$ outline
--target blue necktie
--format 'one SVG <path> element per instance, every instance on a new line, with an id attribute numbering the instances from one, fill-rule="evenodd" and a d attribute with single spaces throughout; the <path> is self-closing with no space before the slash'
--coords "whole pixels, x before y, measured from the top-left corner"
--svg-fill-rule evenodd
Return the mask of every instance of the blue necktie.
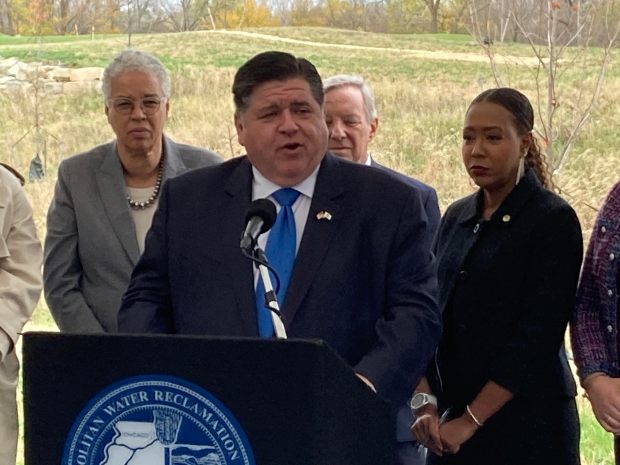
<path id="1" fill-rule="evenodd" d="M 278 303 L 282 309 L 286 293 L 294 264 L 296 252 L 296 235 L 295 218 L 291 206 L 301 193 L 291 188 L 283 188 L 273 193 L 272 197 L 279 203 L 281 207 L 273 227 L 271 228 L 265 249 L 265 254 L 269 263 L 277 272 L 280 284 L 277 294 Z M 260 277 L 256 287 L 256 299 L 259 335 L 261 337 L 272 337 L 274 332 L 271 316 L 271 311 L 265 307 L 264 286 Z M 275 289 L 276 280 L 270 272 L 272 283 Z"/>

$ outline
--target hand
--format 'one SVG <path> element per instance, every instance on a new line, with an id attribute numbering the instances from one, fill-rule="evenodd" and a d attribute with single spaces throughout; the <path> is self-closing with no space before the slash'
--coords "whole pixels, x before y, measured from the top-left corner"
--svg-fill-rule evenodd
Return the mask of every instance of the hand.
<path id="1" fill-rule="evenodd" d="M 468 415 L 465 413 L 461 416 L 440 426 L 440 433 L 443 449 L 446 453 L 455 454 L 460 450 L 461 445 L 471 438 L 475 433 L 478 427 Z"/>
<path id="2" fill-rule="evenodd" d="M 416 420 L 410 429 L 416 441 L 429 449 L 430 451 L 439 456 L 443 455 L 443 448 L 440 435 L 439 418 L 436 407 L 430 405 L 422 408 L 416 411 Z"/>
<path id="3" fill-rule="evenodd" d="M 590 380 L 586 379 L 584 385 L 594 413 L 598 421 L 605 430 L 616 435 L 620 434 L 620 378 L 612 378 L 606 375 L 595 375 Z"/>

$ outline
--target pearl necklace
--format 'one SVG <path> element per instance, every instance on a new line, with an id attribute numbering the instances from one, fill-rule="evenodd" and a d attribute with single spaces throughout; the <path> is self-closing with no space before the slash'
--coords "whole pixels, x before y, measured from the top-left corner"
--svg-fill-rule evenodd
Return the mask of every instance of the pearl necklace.
<path id="1" fill-rule="evenodd" d="M 151 206 L 157 198 L 159 193 L 163 177 L 164 165 L 164 154 L 162 153 L 158 167 L 158 173 L 155 185 L 152 193 L 148 199 L 144 201 L 138 201 L 134 200 L 127 194 L 126 198 L 130 207 L 135 210 L 140 210 L 145 209 Z"/>

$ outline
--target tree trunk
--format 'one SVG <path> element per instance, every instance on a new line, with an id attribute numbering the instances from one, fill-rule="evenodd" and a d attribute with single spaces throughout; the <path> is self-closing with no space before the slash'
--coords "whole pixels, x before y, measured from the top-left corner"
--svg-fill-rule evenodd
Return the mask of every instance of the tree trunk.
<path id="1" fill-rule="evenodd" d="M 13 34 L 13 26 L 9 8 L 7 0 L 0 0 L 0 32 L 7 34 Z"/>
<path id="2" fill-rule="evenodd" d="M 429 10 L 431 15 L 430 32 L 433 33 L 438 33 L 438 24 L 439 10 L 440 0 L 424 0 Z"/>
<path id="3" fill-rule="evenodd" d="M 437 9 L 434 9 L 431 13 L 431 33 L 437 33 L 438 31 L 438 13 Z"/>

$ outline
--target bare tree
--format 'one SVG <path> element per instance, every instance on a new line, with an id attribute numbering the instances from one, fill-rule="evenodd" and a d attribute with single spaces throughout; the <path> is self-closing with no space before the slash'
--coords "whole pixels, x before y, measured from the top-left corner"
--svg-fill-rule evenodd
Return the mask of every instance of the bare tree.
<path id="1" fill-rule="evenodd" d="M 53 14 L 54 16 L 54 30 L 59 34 L 64 34 L 73 32 L 77 30 L 84 10 L 80 2 L 75 0 L 59 0 L 55 2 Z"/>
<path id="2" fill-rule="evenodd" d="M 618 17 L 620 0 L 581 1 L 577 0 L 553 1 L 524 0 L 512 3 L 511 18 L 520 34 L 529 45 L 537 64 L 532 71 L 536 89 L 536 99 L 533 103 L 537 109 L 540 125 L 539 134 L 545 143 L 548 160 L 555 173 L 559 172 L 565 164 L 579 133 L 587 123 L 596 107 L 604 85 L 605 74 L 609 64 L 612 50 L 617 41 L 620 28 Z M 497 85 L 502 85 L 496 45 L 489 41 L 485 41 L 475 0 L 472 0 L 471 19 L 472 33 L 487 55 Z M 569 95 L 566 81 L 574 78 L 570 75 L 587 66 L 593 59 L 597 60 L 596 73 L 593 79 L 582 81 L 575 95 Z M 524 3 L 531 7 L 531 11 L 535 13 L 526 20 L 524 16 L 518 16 L 515 11 L 522 11 Z M 595 48 L 590 44 L 595 37 L 600 45 Z"/>
<path id="3" fill-rule="evenodd" d="M 458 33 L 463 31 L 463 26 L 462 22 L 465 15 L 469 8 L 469 0 L 452 0 L 449 4 L 445 5 L 450 8 L 450 16 L 449 14 L 450 24 L 449 29 L 451 33 Z"/>
<path id="4" fill-rule="evenodd" d="M 498 19 L 499 25 L 499 35 L 498 40 L 503 43 L 505 39 L 511 21 L 512 13 L 514 2 L 507 0 L 494 0 L 493 5 Z"/>
<path id="5" fill-rule="evenodd" d="M 514 23 L 515 12 L 522 14 L 522 10 L 526 10 L 523 5 L 526 1 L 516 2 L 509 0 L 493 0 L 477 1 L 473 0 L 468 4 L 471 22 L 470 22 L 481 35 L 483 41 L 503 43 L 506 39 L 509 31 Z M 516 25 L 512 30 L 514 31 Z"/>
<path id="6" fill-rule="evenodd" d="M 179 32 L 196 30 L 201 23 L 209 17 L 209 0 L 182 0 L 178 1 L 162 0 L 161 5 L 165 13 L 165 16 L 172 26 L 175 31 Z"/>
<path id="7" fill-rule="evenodd" d="M 150 15 L 154 2 L 151 0 L 127 0 L 126 8 L 128 17 L 128 30 L 131 30 L 135 32 L 144 32 L 150 28 L 145 22 Z"/>
<path id="8" fill-rule="evenodd" d="M 13 34 L 13 24 L 10 9 L 7 0 L 0 0 L 0 32 L 7 34 Z"/>
<path id="9" fill-rule="evenodd" d="M 439 14 L 440 0 L 423 0 L 428 8 L 431 15 L 430 32 L 434 33 L 438 32 Z"/>
<path id="10" fill-rule="evenodd" d="M 537 24 L 536 18 L 541 17 L 540 10 L 545 4 L 539 0 L 521 0 L 517 5 L 513 3 L 510 12 L 512 20 L 510 26 L 512 36 L 511 40 L 516 43 L 521 38 L 518 24 Z"/>
<path id="11" fill-rule="evenodd" d="M 289 26 L 291 21 L 291 14 L 292 4 L 291 0 L 268 0 L 267 5 L 270 9 L 276 18 L 278 18 L 282 26 Z M 331 3 L 332 1 L 338 3 L 338 0 L 326 0 L 326 3 Z"/>

